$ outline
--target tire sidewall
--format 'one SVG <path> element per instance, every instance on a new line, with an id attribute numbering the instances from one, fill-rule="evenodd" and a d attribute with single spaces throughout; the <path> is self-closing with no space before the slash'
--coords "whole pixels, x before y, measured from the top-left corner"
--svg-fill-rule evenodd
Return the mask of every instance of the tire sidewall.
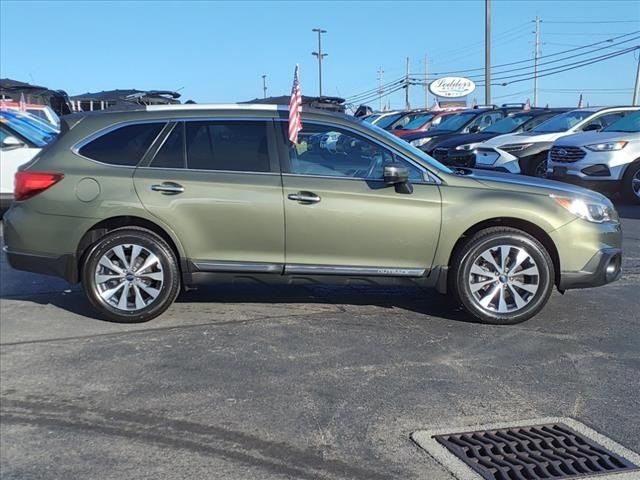
<path id="1" fill-rule="evenodd" d="M 460 300 L 468 311 L 485 323 L 500 324 L 517 324 L 534 316 L 543 308 L 552 292 L 554 275 L 553 266 L 548 255 L 541 245 L 529 237 L 521 234 L 513 233 L 511 234 L 495 234 L 482 239 L 476 243 L 472 243 L 462 257 L 456 280 L 456 288 Z M 534 297 L 524 308 L 514 313 L 502 314 L 484 309 L 478 305 L 470 290 L 468 281 L 472 265 L 479 255 L 489 249 L 500 245 L 510 245 L 524 249 L 534 259 L 539 270 L 539 288 Z"/>
<path id="2" fill-rule="evenodd" d="M 623 178 L 623 187 L 622 187 L 624 199 L 630 203 L 638 205 L 640 204 L 640 200 L 633 191 L 632 182 L 635 175 L 640 169 L 640 159 L 631 163 L 627 169 Z"/>
<path id="3" fill-rule="evenodd" d="M 124 323 L 137 323 L 149 320 L 161 314 L 172 304 L 178 294 L 180 285 L 179 270 L 175 256 L 168 245 L 160 238 L 150 232 L 126 230 L 112 232 L 96 243 L 88 253 L 82 265 L 82 282 L 86 295 L 92 304 L 107 320 Z M 157 299 L 145 308 L 133 312 L 121 310 L 104 302 L 99 295 L 99 290 L 94 276 L 98 263 L 104 254 L 114 247 L 126 244 L 136 244 L 144 247 L 157 256 L 161 264 L 165 276 Z"/>

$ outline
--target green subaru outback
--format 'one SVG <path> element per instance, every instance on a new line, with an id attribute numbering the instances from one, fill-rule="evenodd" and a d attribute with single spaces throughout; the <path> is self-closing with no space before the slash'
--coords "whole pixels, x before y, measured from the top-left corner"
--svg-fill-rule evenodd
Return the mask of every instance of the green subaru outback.
<path id="1" fill-rule="evenodd" d="M 302 111 L 303 129 L 295 146 L 287 140 L 287 110 L 277 106 L 227 105 L 181 105 L 73 115 L 64 119 L 60 136 L 16 174 L 15 201 L 5 217 L 5 250 L 10 263 L 15 269 L 58 275 L 73 283 L 81 282 L 89 300 L 106 319 L 125 322 L 148 321 L 166 310 L 181 291 L 203 283 L 236 281 L 369 284 L 406 283 L 434 288 L 450 294 L 481 322 L 511 324 L 531 318 L 543 308 L 555 286 L 560 290 L 599 286 L 619 278 L 621 261 L 621 231 L 618 216 L 609 200 L 594 192 L 560 183 L 491 172 L 451 170 L 400 139 L 372 125 L 346 116 L 311 110 Z"/>

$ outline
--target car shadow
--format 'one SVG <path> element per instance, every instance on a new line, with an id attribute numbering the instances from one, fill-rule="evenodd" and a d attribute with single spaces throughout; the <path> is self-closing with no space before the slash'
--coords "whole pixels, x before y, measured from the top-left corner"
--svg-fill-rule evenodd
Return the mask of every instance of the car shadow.
<path id="1" fill-rule="evenodd" d="M 357 311 L 350 312 L 349 307 L 378 307 L 382 312 L 372 312 L 371 315 L 384 312 L 401 314 L 405 310 L 430 317 L 469 323 L 476 323 L 475 319 L 452 301 L 450 297 L 439 294 L 433 290 L 427 290 L 416 287 L 344 286 L 324 285 L 320 286 L 223 284 L 203 287 L 196 290 L 180 293 L 172 312 L 180 316 L 180 305 L 225 304 L 253 305 L 270 305 L 291 308 L 290 316 L 296 316 L 308 310 L 296 308 L 306 304 L 338 306 L 337 311 L 348 315 Z M 77 286 L 73 286 L 72 290 L 31 294 L 3 295 L 0 298 L 32 302 L 39 305 L 51 305 L 74 314 L 103 322 L 108 322 L 97 313 Z M 289 312 L 282 312 L 286 317 Z M 206 314 L 211 315 L 210 308 Z"/>
<path id="2" fill-rule="evenodd" d="M 626 219 L 640 219 L 640 205 L 633 205 L 629 204 L 617 203 L 616 205 L 616 209 L 621 218 Z"/>

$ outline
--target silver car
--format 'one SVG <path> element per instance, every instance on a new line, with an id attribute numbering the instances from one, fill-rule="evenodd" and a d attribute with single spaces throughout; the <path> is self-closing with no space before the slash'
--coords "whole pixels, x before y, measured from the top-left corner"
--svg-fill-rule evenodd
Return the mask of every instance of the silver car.
<path id="1" fill-rule="evenodd" d="M 640 111 L 625 117 L 599 132 L 586 132 L 563 137 L 556 141 L 549 152 L 547 174 L 551 178 L 585 186 L 594 190 L 610 193 L 620 192 L 626 200 L 640 205 Z"/>

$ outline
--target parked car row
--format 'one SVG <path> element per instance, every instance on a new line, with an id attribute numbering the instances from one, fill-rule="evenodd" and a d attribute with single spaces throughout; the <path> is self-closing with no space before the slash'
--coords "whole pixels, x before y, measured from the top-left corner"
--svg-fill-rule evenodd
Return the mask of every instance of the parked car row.
<path id="1" fill-rule="evenodd" d="M 4 211 L 12 203 L 14 188 L 14 176 L 20 166 L 30 161 L 49 143 L 58 135 L 58 130 L 46 122 L 27 113 L 23 114 L 12 111 L 2 111 L 0 117 L 0 210 Z"/>
<path id="2" fill-rule="evenodd" d="M 630 202 L 640 203 L 640 160 L 638 124 L 638 107 L 600 107 L 573 109 L 563 108 L 526 108 L 522 104 L 471 108 L 459 111 L 437 112 L 430 111 L 388 112 L 371 115 L 364 120 L 392 132 L 444 164 L 452 167 L 494 170 L 509 173 L 551 178 L 577 184 L 609 194 L 620 193 Z M 423 129 L 418 125 L 424 123 Z"/>

